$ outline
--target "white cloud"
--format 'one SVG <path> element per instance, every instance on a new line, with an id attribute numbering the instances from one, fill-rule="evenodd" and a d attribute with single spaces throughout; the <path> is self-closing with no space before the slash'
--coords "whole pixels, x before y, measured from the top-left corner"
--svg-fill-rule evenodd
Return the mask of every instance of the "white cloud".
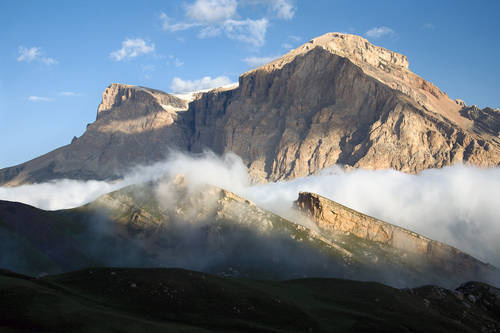
<path id="1" fill-rule="evenodd" d="M 53 100 L 53 99 L 48 97 L 34 96 L 29 96 L 28 99 L 29 101 L 36 102 L 49 102 Z"/>
<path id="2" fill-rule="evenodd" d="M 364 34 L 367 36 L 373 38 L 378 38 L 389 35 L 392 35 L 396 32 L 390 28 L 385 26 L 381 26 L 379 27 L 375 27 L 369 30 Z"/>
<path id="3" fill-rule="evenodd" d="M 421 28 L 423 30 L 432 30 L 436 27 L 431 23 L 426 23 L 422 25 Z"/>
<path id="4" fill-rule="evenodd" d="M 278 18 L 286 20 L 291 20 L 294 16 L 296 11 L 296 7 L 288 0 L 276 0 L 272 1 L 272 8 L 273 10 L 276 14 Z"/>
<path id="5" fill-rule="evenodd" d="M 77 92 L 68 91 L 64 91 L 59 93 L 60 96 L 73 97 L 82 96 L 82 94 Z"/>
<path id="6" fill-rule="evenodd" d="M 192 3 L 185 6 L 185 11 L 186 21 L 175 22 L 163 12 L 160 15 L 163 30 L 173 32 L 185 30 L 192 28 L 199 28 L 198 38 L 209 38 L 218 36 L 224 34 L 228 38 L 244 42 L 259 47 L 265 43 L 265 38 L 269 22 L 267 18 L 255 19 L 246 18 L 242 19 L 238 18 L 237 12 L 238 2 L 235 0 L 197 0 Z M 278 17 L 286 19 L 293 17 L 295 7 L 290 5 L 290 1 L 280 0 L 276 2 L 265 1 L 264 3 L 269 6 L 277 13 Z"/>
<path id="7" fill-rule="evenodd" d="M 268 20 L 264 18 L 256 20 L 249 19 L 243 20 L 227 20 L 224 24 L 224 30 L 228 38 L 237 40 L 252 44 L 257 47 L 262 46 L 265 42 L 265 38 L 267 30 L 268 24 Z"/>
<path id="8" fill-rule="evenodd" d="M 173 55 L 169 55 L 167 60 L 166 63 L 168 66 L 172 65 L 176 67 L 180 67 L 184 65 L 184 62 L 180 59 L 176 57 Z"/>
<path id="9" fill-rule="evenodd" d="M 215 88 L 231 84 L 231 80 L 226 76 L 220 76 L 213 78 L 209 76 L 202 77 L 204 78 L 193 80 L 182 80 L 181 78 L 177 77 L 174 78 L 171 85 L 171 90 L 176 93 L 183 93 L 196 91 Z"/>
<path id="10" fill-rule="evenodd" d="M 19 55 L 17 59 L 17 61 L 22 62 L 31 62 L 36 59 L 41 55 L 41 51 L 39 47 L 35 47 L 29 48 L 29 49 L 23 46 L 22 46 L 20 47 L 19 48 Z"/>
<path id="11" fill-rule="evenodd" d="M 236 16 L 237 4 L 236 0 L 197 0 L 191 4 L 186 7 L 186 16 L 195 22 L 212 24 L 213 23 L 219 23 Z"/>
<path id="12" fill-rule="evenodd" d="M 58 61 L 53 58 L 49 57 L 44 57 L 40 59 L 44 64 L 48 66 L 56 64 L 58 64 Z"/>
<path id="13" fill-rule="evenodd" d="M 278 19 L 289 20 L 293 18 L 295 14 L 297 9 L 292 0 L 246 0 L 245 2 L 255 5 L 262 5 L 267 6 L 270 10 Z"/>
<path id="14" fill-rule="evenodd" d="M 184 62 L 181 60 L 177 58 L 176 58 L 174 62 L 174 64 L 176 67 L 180 67 L 184 65 Z"/>
<path id="15" fill-rule="evenodd" d="M 194 27 L 202 25 L 200 23 L 192 22 L 185 22 L 173 23 L 171 18 L 167 16 L 163 11 L 160 15 L 160 19 L 162 20 L 162 26 L 163 30 L 173 32 L 185 30 Z"/>
<path id="16" fill-rule="evenodd" d="M 293 48 L 293 47 L 294 46 L 289 43 L 284 43 L 280 46 L 282 46 L 282 48 L 289 50 Z"/>
<path id="17" fill-rule="evenodd" d="M 204 28 L 199 32 L 198 37 L 203 39 L 204 38 L 208 38 L 215 37 L 221 34 L 222 30 L 222 28 L 218 26 L 208 26 Z"/>
<path id="18" fill-rule="evenodd" d="M 48 66 L 53 65 L 58 63 L 59 62 L 55 59 L 50 57 L 45 57 L 44 58 L 42 49 L 39 47 L 35 47 L 27 48 L 23 46 L 19 46 L 19 55 L 17 59 L 18 62 L 26 62 L 31 63 L 29 62 L 37 61 L 42 63 Z"/>
<path id="19" fill-rule="evenodd" d="M 268 56 L 270 57 L 248 57 L 242 60 L 250 66 L 255 67 L 257 67 L 268 63 L 272 61 L 273 60 L 278 58 L 278 56 L 274 57 L 272 56 Z"/>
<path id="20" fill-rule="evenodd" d="M 137 38 L 139 39 L 127 39 L 122 42 L 122 48 L 110 53 L 110 57 L 116 61 L 121 61 L 125 59 L 132 59 L 140 55 L 151 53 L 155 51 L 155 46 L 153 43 L 149 44 L 143 39 Z"/>

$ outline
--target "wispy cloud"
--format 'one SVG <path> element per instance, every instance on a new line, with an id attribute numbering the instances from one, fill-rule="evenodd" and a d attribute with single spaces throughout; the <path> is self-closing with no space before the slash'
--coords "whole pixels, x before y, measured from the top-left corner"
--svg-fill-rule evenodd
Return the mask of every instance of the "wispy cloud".
<path id="1" fill-rule="evenodd" d="M 276 18 L 284 20 L 290 20 L 294 17 L 297 10 L 297 6 L 293 3 L 296 1 L 288 0 L 247 0 L 243 2 L 255 5 L 263 5 L 269 8 L 270 11 Z"/>
<path id="2" fill-rule="evenodd" d="M 184 62 L 180 59 L 173 55 L 170 55 L 168 56 L 167 65 L 172 65 L 176 67 L 180 67 L 184 65 Z"/>
<path id="3" fill-rule="evenodd" d="M 431 23 L 426 23 L 422 25 L 421 28 L 423 30 L 432 30 L 436 27 Z"/>
<path id="4" fill-rule="evenodd" d="M 29 101 L 34 102 L 49 102 L 53 101 L 53 99 L 48 97 L 36 96 L 29 96 L 28 99 Z"/>
<path id="5" fill-rule="evenodd" d="M 172 18 L 168 17 L 163 11 L 160 15 L 160 19 L 162 20 L 162 29 L 166 31 L 172 32 L 181 31 L 189 29 L 193 27 L 201 26 L 202 24 L 201 23 L 191 22 L 180 22 L 174 23 Z"/>
<path id="6" fill-rule="evenodd" d="M 373 38 L 380 38 L 384 36 L 388 36 L 393 35 L 395 34 L 394 30 L 388 27 L 384 26 L 378 26 L 380 27 L 375 27 L 369 30 L 364 34 L 367 36 Z"/>
<path id="7" fill-rule="evenodd" d="M 262 46 L 265 42 L 265 38 L 269 21 L 265 18 L 255 20 L 250 19 L 242 20 L 227 20 L 223 26 L 227 37 L 254 45 L 258 47 Z"/>
<path id="8" fill-rule="evenodd" d="M 206 76 L 200 79 L 190 80 L 184 80 L 178 77 L 174 78 L 171 85 L 171 90 L 176 93 L 183 93 L 196 91 L 215 88 L 231 84 L 231 80 L 226 76 L 220 76 L 213 78 L 209 76 Z"/>
<path id="9" fill-rule="evenodd" d="M 135 58 L 138 56 L 154 52 L 156 46 L 152 43 L 148 44 L 144 39 L 138 38 L 136 39 L 125 39 L 122 43 L 122 48 L 118 50 L 111 52 L 110 56 L 113 60 L 118 61 L 127 60 Z"/>
<path id="10" fill-rule="evenodd" d="M 177 58 L 175 58 L 174 63 L 174 64 L 176 67 L 180 67 L 184 65 L 184 62 L 181 60 Z"/>
<path id="11" fill-rule="evenodd" d="M 255 57 L 248 57 L 242 60 L 250 66 L 253 67 L 257 67 L 268 63 L 275 59 L 276 59 L 280 56 L 271 56 L 257 57 L 253 56 Z"/>
<path id="12" fill-rule="evenodd" d="M 71 91 L 63 91 L 59 93 L 60 96 L 73 97 L 84 96 L 80 93 Z"/>
<path id="13" fill-rule="evenodd" d="M 40 48 L 36 47 L 28 48 L 21 46 L 19 48 L 19 55 L 17 59 L 17 61 L 22 62 L 31 62 L 40 57 L 41 53 Z"/>
<path id="14" fill-rule="evenodd" d="M 273 4 L 271 5 L 273 10 L 276 14 L 278 18 L 286 20 L 291 20 L 294 16 L 296 11 L 296 7 L 293 5 L 291 1 L 287 0 L 275 0 L 273 1 L 269 1 Z"/>
<path id="15" fill-rule="evenodd" d="M 302 37 L 295 35 L 291 35 L 287 37 L 286 42 L 282 43 L 281 47 L 284 49 L 289 50 L 295 47 L 293 46 L 302 41 Z"/>
<path id="16" fill-rule="evenodd" d="M 198 38 L 209 38 L 217 36 L 224 35 L 228 38 L 240 41 L 258 47 L 264 45 L 267 31 L 269 24 L 269 20 L 266 16 L 259 19 L 247 18 L 242 18 L 238 14 L 238 8 L 239 2 L 236 0 L 197 0 L 185 6 L 185 21 L 176 21 L 163 12 L 159 15 L 162 22 L 163 31 L 175 32 L 195 28 L 199 29 Z M 270 8 L 277 18 L 287 20 L 292 19 L 296 10 L 296 6 L 289 0 L 277 0 L 273 1 L 261 0 L 247 0 L 246 3 L 265 5 Z"/>
<path id="17" fill-rule="evenodd" d="M 43 63 L 48 66 L 54 65 L 59 62 L 55 59 L 50 57 L 44 56 L 44 53 L 40 47 L 34 47 L 28 48 L 20 45 L 19 50 L 19 54 L 17 58 L 17 62 L 25 62 L 30 63 L 34 61 Z"/>

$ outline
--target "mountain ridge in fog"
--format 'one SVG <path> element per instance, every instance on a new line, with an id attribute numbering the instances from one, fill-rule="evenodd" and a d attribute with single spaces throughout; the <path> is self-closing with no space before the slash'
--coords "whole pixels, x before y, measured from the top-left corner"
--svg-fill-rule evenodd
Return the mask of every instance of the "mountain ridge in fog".
<path id="1" fill-rule="evenodd" d="M 466 261 L 457 260 L 467 256 L 459 251 L 452 256 L 432 257 L 368 239 L 364 239 L 340 229 L 323 233 L 320 223 L 312 224 L 305 215 L 296 214 L 295 223 L 262 209 L 242 197 L 210 185 L 190 185 L 182 175 L 152 183 L 135 185 L 107 194 L 84 206 L 73 209 L 47 212 L 17 203 L 1 202 L 0 212 L 2 243 L 2 267 L 34 275 L 44 272 L 55 273 L 92 266 L 163 267 L 180 267 L 228 276 L 260 278 L 336 277 L 364 280 L 373 280 L 396 286 L 413 286 L 432 283 L 449 287 L 470 280 L 495 281 L 496 268 L 484 264 L 471 257 Z"/>

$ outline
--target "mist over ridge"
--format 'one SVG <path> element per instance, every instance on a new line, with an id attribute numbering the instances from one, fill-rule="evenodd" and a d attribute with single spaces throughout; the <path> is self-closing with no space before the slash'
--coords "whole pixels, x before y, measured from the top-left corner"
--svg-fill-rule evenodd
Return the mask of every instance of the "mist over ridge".
<path id="1" fill-rule="evenodd" d="M 500 168 L 480 168 L 462 165 L 426 170 L 414 176 L 393 170 L 369 170 L 357 169 L 346 171 L 338 167 L 329 168 L 317 175 L 286 181 L 263 184 L 252 184 L 246 167 L 237 155 L 229 153 L 220 157 L 208 151 L 202 154 L 194 155 L 171 151 L 168 160 L 152 165 L 134 168 L 123 180 L 111 183 L 102 181 L 81 181 L 65 179 L 45 183 L 12 187 L 0 187 L 0 199 L 21 202 L 43 209 L 53 210 L 77 207 L 94 200 L 101 195 L 130 185 L 151 181 L 161 182 L 165 176 L 171 178 L 178 174 L 183 174 L 189 187 L 208 184 L 224 188 L 252 201 L 263 208 L 295 221 L 292 204 L 301 191 L 314 192 L 369 215 L 414 231 L 454 246 L 484 261 L 500 266 L 500 245 L 498 241 L 500 234 L 498 199 L 500 195 Z"/>

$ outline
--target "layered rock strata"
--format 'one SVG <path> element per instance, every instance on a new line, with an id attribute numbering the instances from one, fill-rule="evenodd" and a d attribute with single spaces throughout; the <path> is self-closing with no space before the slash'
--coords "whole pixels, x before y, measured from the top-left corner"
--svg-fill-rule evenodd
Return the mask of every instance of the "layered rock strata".
<path id="1" fill-rule="evenodd" d="M 351 234 L 362 239 L 380 243 L 406 253 L 416 254 L 427 260 L 444 271 L 463 274 L 487 274 L 492 270 L 492 266 L 484 263 L 465 253 L 449 245 L 430 239 L 419 234 L 361 213 L 316 194 L 307 192 L 301 192 L 295 205 L 300 211 L 311 217 L 320 229 L 329 232 Z"/>

